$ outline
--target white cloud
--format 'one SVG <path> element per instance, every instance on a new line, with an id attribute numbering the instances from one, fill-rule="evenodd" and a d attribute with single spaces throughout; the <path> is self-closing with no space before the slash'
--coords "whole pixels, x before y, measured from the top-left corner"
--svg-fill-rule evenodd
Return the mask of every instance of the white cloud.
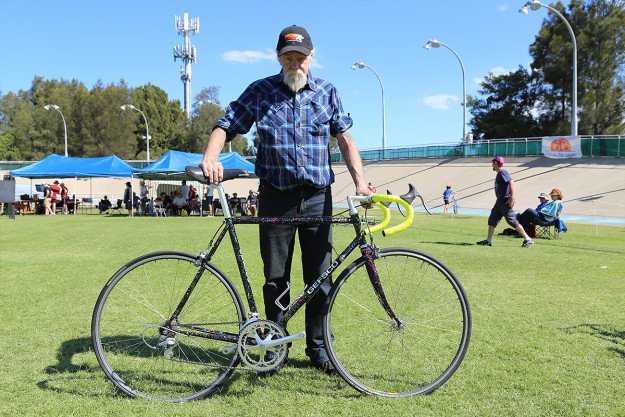
<path id="1" fill-rule="evenodd" d="M 474 84 L 479 85 L 484 81 L 484 78 L 474 77 L 473 80 Z"/>
<path id="2" fill-rule="evenodd" d="M 513 70 L 511 70 L 501 67 L 495 67 L 490 70 L 491 73 L 495 76 L 507 74 L 513 72 Z"/>
<path id="3" fill-rule="evenodd" d="M 241 51 L 235 50 L 224 52 L 222 55 L 222 59 L 225 61 L 237 62 L 242 63 L 256 63 L 260 61 L 267 60 L 276 60 L 276 55 L 275 51 L 267 48 L 265 52 L 261 51 L 255 51 L 249 50 Z"/>
<path id="4" fill-rule="evenodd" d="M 500 12 L 505 12 L 509 7 L 510 6 L 506 3 L 501 5 L 500 5 L 497 7 Z"/>
<path id="5" fill-rule="evenodd" d="M 458 96 L 446 94 L 437 94 L 439 95 L 434 95 L 423 98 L 423 103 L 427 106 L 435 109 L 446 110 L 450 109 L 451 105 L 455 104 L 460 102 L 460 98 Z"/>

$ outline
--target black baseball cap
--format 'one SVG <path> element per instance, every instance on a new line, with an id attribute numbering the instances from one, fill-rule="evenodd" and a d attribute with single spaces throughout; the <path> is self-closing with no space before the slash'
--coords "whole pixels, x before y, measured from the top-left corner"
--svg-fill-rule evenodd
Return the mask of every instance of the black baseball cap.
<path id="1" fill-rule="evenodd" d="M 287 52 L 296 51 L 308 56 L 310 55 L 313 48 L 312 41 L 307 31 L 302 27 L 293 25 L 284 29 L 280 34 L 276 49 L 279 56 Z"/>

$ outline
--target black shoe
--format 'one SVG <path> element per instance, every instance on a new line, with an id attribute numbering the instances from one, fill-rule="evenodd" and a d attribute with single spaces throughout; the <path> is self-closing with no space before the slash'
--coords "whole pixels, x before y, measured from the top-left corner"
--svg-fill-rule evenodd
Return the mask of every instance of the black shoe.
<path id="1" fill-rule="evenodd" d="M 336 375 L 336 370 L 332 364 L 328 359 L 327 361 L 313 364 L 315 368 L 320 370 L 326 374 L 331 376 Z"/>
<path id="2" fill-rule="evenodd" d="M 484 246 L 492 246 L 492 243 L 488 240 L 484 240 L 482 241 L 476 242 L 477 245 Z"/>

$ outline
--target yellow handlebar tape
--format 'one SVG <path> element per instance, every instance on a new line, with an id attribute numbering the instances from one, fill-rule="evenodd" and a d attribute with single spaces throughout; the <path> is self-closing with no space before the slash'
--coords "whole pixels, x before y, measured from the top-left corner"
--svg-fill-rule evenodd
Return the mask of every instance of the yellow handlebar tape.
<path id="1" fill-rule="evenodd" d="M 382 229 L 383 236 L 390 236 L 405 230 L 411 225 L 414 217 L 413 207 L 398 196 L 390 195 L 375 195 L 370 198 L 376 205 L 381 208 L 384 214 L 384 217 L 381 223 L 369 229 L 371 233 L 376 232 Z M 406 211 L 406 217 L 403 222 L 395 226 L 393 226 L 387 229 L 383 229 L 387 226 L 390 220 L 390 210 L 380 202 L 385 202 L 396 203 L 404 207 Z"/>

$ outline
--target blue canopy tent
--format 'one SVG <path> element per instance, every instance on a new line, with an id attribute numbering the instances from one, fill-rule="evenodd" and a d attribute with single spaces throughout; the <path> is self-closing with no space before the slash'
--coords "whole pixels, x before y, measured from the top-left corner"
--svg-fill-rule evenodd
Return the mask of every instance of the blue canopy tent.
<path id="1" fill-rule="evenodd" d="M 133 177 L 133 167 L 114 155 L 97 158 L 80 158 L 68 157 L 52 154 L 37 162 L 25 167 L 10 171 L 9 174 L 15 177 L 23 177 L 32 179 L 37 178 L 67 178 L 74 177 L 76 181 L 76 190 L 78 177 L 112 177 L 116 178 L 127 177 Z M 74 193 L 74 204 L 76 204 L 76 198 Z"/>
<path id="2" fill-rule="evenodd" d="M 202 159 L 203 154 L 189 153 L 171 150 L 153 163 L 142 169 L 135 169 L 134 173 L 138 176 L 145 179 L 164 180 L 181 180 L 190 178 L 185 172 L 185 167 L 188 165 L 198 166 Z M 218 161 L 222 163 L 224 169 L 245 169 L 250 175 L 254 175 L 254 165 L 235 152 L 219 154 Z"/>
<path id="3" fill-rule="evenodd" d="M 80 177 L 132 177 L 133 167 L 114 155 L 98 158 L 75 158 L 52 154 L 31 165 L 10 171 L 10 175 L 17 177 L 36 178 L 57 178 Z"/>

